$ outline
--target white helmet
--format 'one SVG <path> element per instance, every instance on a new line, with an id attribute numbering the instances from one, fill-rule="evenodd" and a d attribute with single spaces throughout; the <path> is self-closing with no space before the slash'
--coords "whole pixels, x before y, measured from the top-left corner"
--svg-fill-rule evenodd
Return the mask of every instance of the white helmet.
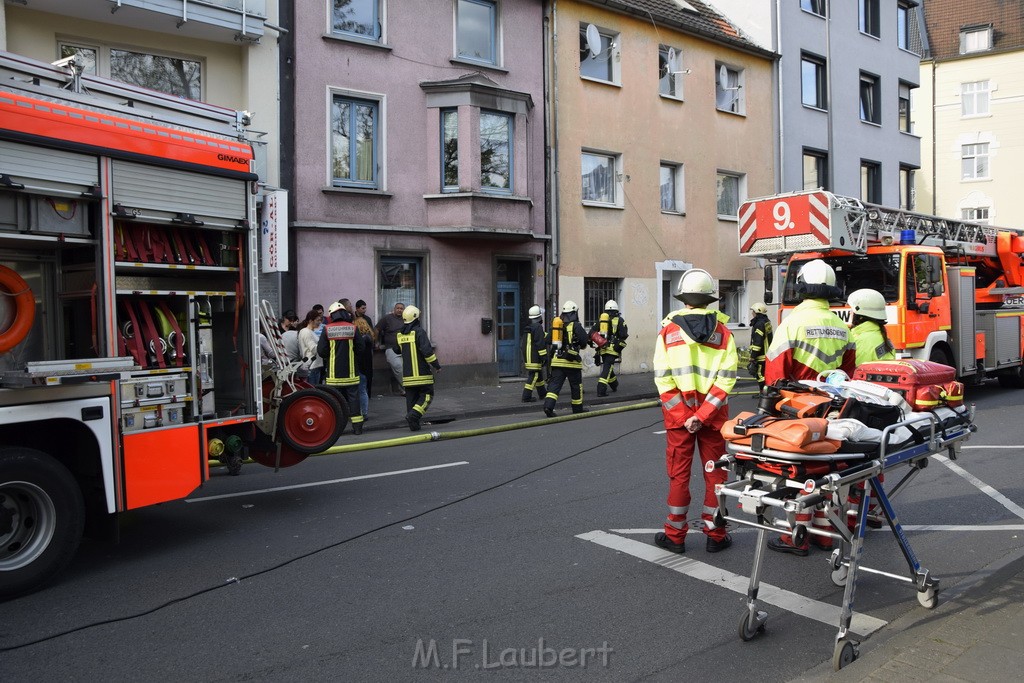
<path id="1" fill-rule="evenodd" d="M 885 307 L 885 299 L 881 293 L 872 289 L 860 289 L 853 292 L 849 295 L 847 303 L 851 308 L 854 315 L 858 315 L 884 323 L 887 319 Z"/>
<path id="2" fill-rule="evenodd" d="M 615 310 L 615 311 L 619 310 L 619 306 L 617 302 L 613 299 L 609 299 L 604 306 L 604 310 Z"/>
<path id="3" fill-rule="evenodd" d="M 695 268 L 684 272 L 677 285 L 675 297 L 687 304 L 693 306 L 703 306 L 719 299 L 715 294 L 715 286 L 714 279 L 706 270 Z"/>
<path id="4" fill-rule="evenodd" d="M 750 310 L 757 314 L 765 314 L 767 311 L 767 307 L 764 303 L 760 302 L 756 302 L 751 305 Z"/>
<path id="5" fill-rule="evenodd" d="M 799 271 L 796 281 L 811 285 L 822 285 L 835 286 L 836 282 L 836 275 L 834 269 L 824 261 L 820 259 L 815 259 L 804 264 Z"/>
<path id="6" fill-rule="evenodd" d="M 570 313 L 578 311 L 578 307 L 576 303 L 571 300 L 566 300 L 562 307 L 562 313 Z"/>
<path id="7" fill-rule="evenodd" d="M 345 308 L 343 304 L 339 301 L 334 301 L 336 302 L 331 303 L 328 309 L 328 315 L 332 314 L 339 310 L 341 310 Z"/>
<path id="8" fill-rule="evenodd" d="M 406 323 L 410 323 L 420 318 L 420 310 L 415 306 L 410 305 L 406 307 L 403 312 L 403 321 Z"/>
<path id="9" fill-rule="evenodd" d="M 534 305 L 529 308 L 528 314 L 529 318 L 533 319 L 542 317 L 542 312 L 539 306 Z"/>

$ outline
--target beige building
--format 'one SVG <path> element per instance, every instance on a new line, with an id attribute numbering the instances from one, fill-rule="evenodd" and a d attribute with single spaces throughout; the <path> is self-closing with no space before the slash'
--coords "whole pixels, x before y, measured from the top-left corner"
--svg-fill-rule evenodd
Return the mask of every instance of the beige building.
<path id="1" fill-rule="evenodd" d="M 1020 21 L 1020 3 L 1007 3 L 996 0 L 979 0 L 969 3 L 952 0 L 930 0 L 923 5 L 926 25 L 919 91 L 914 106 L 915 131 L 922 137 L 921 169 L 916 182 L 916 208 L 920 212 L 1011 227 L 1024 227 L 1024 204 L 1020 200 L 1019 170 L 1024 163 L 1024 29 Z"/>
<path id="2" fill-rule="evenodd" d="M 597 319 L 607 298 L 616 300 L 632 334 L 621 365 L 624 373 L 648 370 L 655 336 L 665 314 L 681 306 L 670 294 L 682 271 L 692 266 L 707 269 L 718 282 L 722 295 L 721 308 L 733 318 L 741 343 L 746 343 L 745 327 L 751 295 L 744 289 L 744 280 L 758 281 L 756 263 L 739 255 L 736 216 L 740 202 L 774 192 L 772 72 L 774 54 L 755 45 L 707 3 L 697 1 L 670 3 L 642 0 L 594 3 L 562 0 L 551 3 L 548 25 L 550 95 L 549 120 L 553 193 L 549 202 L 554 236 L 550 263 L 558 294 L 547 306 L 553 315 L 566 299 L 578 302 L 582 321 L 589 326 Z"/>

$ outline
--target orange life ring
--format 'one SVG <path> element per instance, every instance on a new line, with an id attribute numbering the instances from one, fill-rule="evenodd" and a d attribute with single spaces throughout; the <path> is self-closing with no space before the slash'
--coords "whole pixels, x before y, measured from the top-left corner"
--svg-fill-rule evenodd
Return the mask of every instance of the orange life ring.
<path id="1" fill-rule="evenodd" d="M 0 296 L 10 296 L 14 299 L 15 307 L 14 319 L 7 329 L 0 331 L 0 354 L 9 351 L 24 340 L 31 330 L 34 321 L 35 309 L 35 299 L 31 289 L 24 279 L 13 270 L 5 266 L 0 265 Z"/>

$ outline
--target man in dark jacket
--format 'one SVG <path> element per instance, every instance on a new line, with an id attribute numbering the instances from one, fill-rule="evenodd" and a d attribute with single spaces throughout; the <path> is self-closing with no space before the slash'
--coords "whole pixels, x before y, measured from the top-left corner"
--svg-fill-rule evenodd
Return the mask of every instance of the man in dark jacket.
<path id="1" fill-rule="evenodd" d="M 359 384 L 358 356 L 364 351 L 365 337 L 357 334 L 352 315 L 341 300 L 330 305 L 329 310 L 330 321 L 326 326 L 318 342 L 317 353 L 324 360 L 325 384 L 338 392 L 348 405 L 355 435 L 362 434 L 363 424 L 363 417 L 360 411 L 358 390 Z"/>
<path id="2" fill-rule="evenodd" d="M 411 431 L 417 431 L 421 429 L 420 421 L 431 403 L 434 391 L 434 374 L 440 371 L 440 366 L 431 343 L 426 332 L 420 325 L 420 310 L 415 306 L 406 306 L 403 312 L 404 325 L 398 333 L 392 350 L 401 356 L 403 369 L 403 387 L 405 392 L 407 409 L 406 419 Z"/>
<path id="3" fill-rule="evenodd" d="M 522 338 L 522 348 L 527 378 L 522 395 L 522 402 L 532 402 L 538 400 L 531 395 L 535 389 L 539 398 L 544 399 L 546 392 L 545 372 L 544 368 L 548 358 L 541 308 L 535 305 L 529 309 L 529 323 Z"/>
<path id="4" fill-rule="evenodd" d="M 767 315 L 767 306 L 761 302 L 756 302 L 751 305 L 750 310 L 754 314 L 750 321 L 751 329 L 751 339 L 749 349 L 749 362 L 747 366 L 747 372 L 758 382 L 759 388 L 762 392 L 765 384 L 764 371 L 767 350 L 773 339 L 773 326 Z"/>
<path id="5" fill-rule="evenodd" d="M 600 369 L 597 391 L 598 397 L 606 396 L 609 389 L 617 392 L 618 384 L 617 376 L 615 372 L 615 364 L 621 362 L 621 354 L 626 345 L 626 340 L 628 336 L 628 329 L 624 319 L 619 312 L 619 306 L 615 300 L 610 299 L 606 303 L 600 318 L 591 331 L 591 338 L 594 339 L 594 332 L 606 343 L 598 348 L 595 363 Z"/>
<path id="6" fill-rule="evenodd" d="M 544 413 L 549 417 L 555 417 L 554 409 L 563 384 L 568 379 L 570 386 L 570 397 L 573 414 L 587 412 L 583 405 L 582 362 L 580 351 L 590 345 L 587 335 L 578 317 L 578 306 L 572 301 L 566 301 L 563 305 L 561 315 L 553 320 L 552 329 L 548 331 L 547 340 L 551 369 L 551 374 L 544 403 Z"/>

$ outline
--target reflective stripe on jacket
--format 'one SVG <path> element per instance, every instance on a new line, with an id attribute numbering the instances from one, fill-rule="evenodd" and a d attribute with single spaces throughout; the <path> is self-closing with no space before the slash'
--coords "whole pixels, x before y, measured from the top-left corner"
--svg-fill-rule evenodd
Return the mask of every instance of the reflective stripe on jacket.
<path id="1" fill-rule="evenodd" d="M 752 318 L 751 323 L 752 329 L 749 350 L 750 360 L 756 362 L 764 362 L 766 357 L 766 352 L 771 344 L 773 337 L 773 325 L 765 314 L 758 313 Z"/>
<path id="2" fill-rule="evenodd" d="M 325 383 L 332 386 L 353 386 L 359 384 L 359 374 L 356 360 L 358 352 L 363 349 L 363 336 L 355 334 L 354 323 L 346 321 L 336 321 L 327 324 L 317 344 L 318 354 L 324 359 L 325 375 Z M 330 340 L 331 336 L 338 337 Z"/>
<path id="3" fill-rule="evenodd" d="M 864 363 L 882 360 L 895 360 L 895 350 L 891 342 L 884 338 L 877 322 L 871 321 L 864 321 L 850 330 L 850 338 L 856 349 L 856 365 L 858 366 Z"/>
<path id="4" fill-rule="evenodd" d="M 695 308 L 673 311 L 662 323 L 662 328 L 657 337 L 653 362 L 656 386 L 661 398 L 666 428 L 681 428 L 689 417 L 694 415 L 707 425 L 717 427 L 728 417 L 728 396 L 736 382 L 738 358 L 734 337 L 723 322 L 724 317 L 713 311 Z"/>
<path id="5" fill-rule="evenodd" d="M 840 318 L 829 309 L 828 302 L 822 299 L 807 299 L 795 307 L 787 317 L 782 320 L 775 332 L 766 357 L 765 382 L 771 384 L 784 379 L 788 380 L 817 379 L 820 374 L 839 367 L 852 377 L 855 366 L 855 348 L 849 337 L 849 330 Z"/>
<path id="6" fill-rule="evenodd" d="M 587 336 L 581 323 L 576 320 L 564 322 L 562 348 L 554 350 L 550 363 L 551 367 L 558 367 L 574 369 L 582 369 L 582 359 L 580 355 L 580 350 L 588 346 Z M 550 346 L 551 340 L 551 333 L 549 330 L 547 342 Z"/>
<path id="7" fill-rule="evenodd" d="M 594 330 L 600 333 L 609 342 L 606 346 L 600 349 L 600 353 L 615 356 L 619 356 L 626 345 L 626 340 L 628 337 L 628 328 L 623 318 L 619 315 L 609 316 L 606 318 L 603 314 Z"/>
<path id="8" fill-rule="evenodd" d="M 412 386 L 433 385 L 434 379 L 430 367 L 440 368 L 433 347 L 425 331 L 419 325 L 419 320 L 405 325 L 396 337 L 396 342 L 393 349 L 401 355 L 403 360 L 403 386 L 407 387 Z"/>
<path id="9" fill-rule="evenodd" d="M 547 351 L 543 326 L 539 323 L 532 323 L 526 327 L 523 342 L 523 353 L 525 368 L 528 370 L 540 370 L 547 359 Z"/>

